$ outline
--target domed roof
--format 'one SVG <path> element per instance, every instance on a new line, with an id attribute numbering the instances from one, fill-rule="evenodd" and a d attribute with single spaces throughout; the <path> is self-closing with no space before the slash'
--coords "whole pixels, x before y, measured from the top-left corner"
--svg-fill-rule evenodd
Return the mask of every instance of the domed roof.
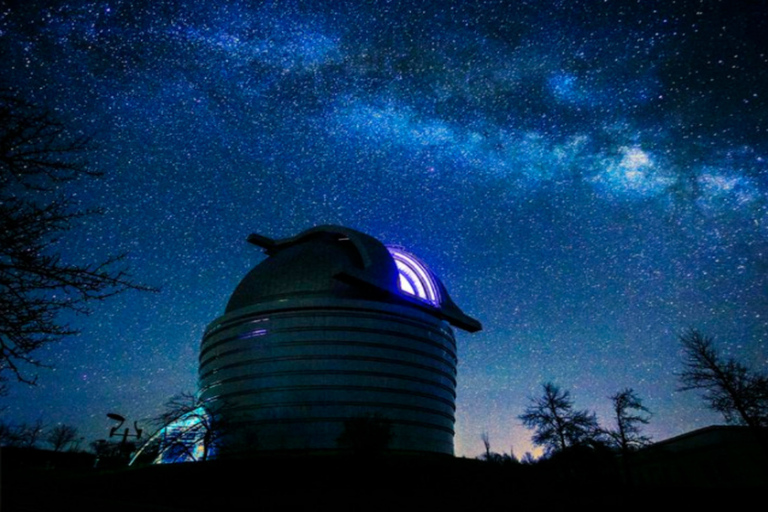
<path id="1" fill-rule="evenodd" d="M 235 289 L 226 307 L 227 313 L 265 301 L 298 296 L 325 296 L 401 303 L 405 302 L 446 320 L 458 327 L 473 332 L 481 328 L 480 323 L 466 315 L 453 303 L 439 279 L 415 257 L 399 248 L 389 248 L 373 237 L 349 228 L 338 226 L 320 226 L 305 231 L 291 238 L 276 240 L 254 234 L 248 236 L 248 241 L 263 248 L 269 257 L 251 270 Z"/>

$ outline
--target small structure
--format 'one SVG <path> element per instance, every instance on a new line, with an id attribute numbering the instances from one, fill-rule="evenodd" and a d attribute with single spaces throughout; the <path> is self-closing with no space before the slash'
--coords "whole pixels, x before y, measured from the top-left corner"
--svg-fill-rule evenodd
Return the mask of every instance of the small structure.
<path id="1" fill-rule="evenodd" d="M 128 465 L 147 458 L 145 454 L 154 454 L 152 464 L 164 464 L 186 462 L 196 462 L 215 458 L 217 449 L 216 440 L 216 433 L 213 429 L 213 418 L 205 408 L 200 406 L 183 414 L 155 432 L 134 455 Z"/>
<path id="2" fill-rule="evenodd" d="M 200 407 L 186 413 L 163 428 L 158 433 L 158 453 L 154 463 L 159 464 L 202 461 L 214 457 L 216 451 L 212 429 L 211 417 L 204 407 Z"/>
<path id="3" fill-rule="evenodd" d="M 218 411 L 227 429 L 220 437 L 222 452 L 252 452 L 337 450 L 345 444 L 355 444 L 350 425 L 366 424 L 361 418 L 374 419 L 369 424 L 386 425 L 389 430 L 388 450 L 453 454 L 457 354 L 451 325 L 472 332 L 480 330 L 481 324 L 463 313 L 453 302 L 441 282 L 419 258 L 399 247 L 388 247 L 366 234 L 341 226 L 319 226 L 282 241 L 252 234 L 247 240 L 263 249 L 268 257 L 249 272 L 233 292 L 223 316 L 213 321 L 204 333 L 200 355 L 200 398 L 211 411 Z"/>
<path id="4" fill-rule="evenodd" d="M 721 425 L 714 425 L 689 432 L 654 444 L 634 454 L 632 463 L 635 483 L 639 485 L 664 486 L 722 487 L 764 486 L 768 481 L 768 470 L 766 466 L 768 439 L 768 429 L 755 430 L 745 426 Z"/>

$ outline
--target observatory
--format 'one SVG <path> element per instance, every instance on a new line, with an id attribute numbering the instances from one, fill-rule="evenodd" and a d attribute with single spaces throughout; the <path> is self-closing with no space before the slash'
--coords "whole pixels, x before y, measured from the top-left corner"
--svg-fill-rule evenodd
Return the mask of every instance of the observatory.
<path id="1" fill-rule="evenodd" d="M 472 332 L 482 329 L 479 322 L 463 313 L 452 301 L 440 280 L 415 256 L 398 247 L 388 247 L 369 235 L 341 226 L 320 226 L 281 241 L 250 234 L 248 241 L 264 249 L 267 258 L 252 269 L 237 286 L 228 303 L 224 315 L 212 322 L 205 332 L 201 346 L 199 374 L 201 399 L 225 427 L 221 440 L 221 452 L 305 450 L 338 450 L 341 436 L 355 420 L 368 419 L 387 426 L 390 450 L 453 454 L 457 350 L 451 325 Z"/>

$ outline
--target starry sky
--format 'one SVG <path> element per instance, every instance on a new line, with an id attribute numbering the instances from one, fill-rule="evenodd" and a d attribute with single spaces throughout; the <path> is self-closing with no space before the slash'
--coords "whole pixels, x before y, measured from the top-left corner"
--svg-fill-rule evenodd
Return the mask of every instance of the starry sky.
<path id="1" fill-rule="evenodd" d="M 221 313 L 236 283 L 265 256 L 244 240 L 251 231 L 279 239 L 319 224 L 343 224 L 414 252 L 441 278 L 456 303 L 485 326 L 479 334 L 458 333 L 459 363 L 456 455 L 482 454 L 481 434 L 488 431 L 493 451 L 533 451 L 529 434 L 516 418 L 548 380 L 571 392 L 577 408 L 591 409 L 609 426 L 609 395 L 631 386 L 654 414 L 646 432 L 659 440 L 722 421 L 693 392 L 677 393 L 681 352 L 676 336 L 691 326 L 716 337 L 723 352 L 763 372 L 768 368 L 768 8 L 765 1 L 494 0 L 461 2 L 337 1 L 198 2 L 181 0 L 60 2 L 29 0 L 0 4 L 0 85 L 51 111 L 74 130 L 93 135 L 90 165 L 106 176 L 72 183 L 63 191 L 81 208 L 105 208 L 69 232 L 57 247 L 67 261 L 88 263 L 123 251 L 136 281 L 161 288 L 160 294 L 130 292 L 94 305 L 90 317 L 63 317 L 83 332 L 35 354 L 56 369 L 40 369 L 37 387 L 13 385 L 2 415 L 12 420 L 73 424 L 89 441 L 107 435 L 109 411 L 140 420 L 157 414 L 171 395 L 196 388 L 197 354 L 204 327 Z"/>

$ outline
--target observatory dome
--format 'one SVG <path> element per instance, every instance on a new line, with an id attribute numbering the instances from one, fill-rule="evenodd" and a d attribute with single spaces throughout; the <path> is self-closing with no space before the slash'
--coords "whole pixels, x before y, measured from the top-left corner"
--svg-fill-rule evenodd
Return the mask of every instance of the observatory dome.
<path id="1" fill-rule="evenodd" d="M 473 332 L 480 329 L 480 324 L 462 312 L 452 301 L 440 280 L 415 256 L 401 248 L 388 246 L 368 235 L 342 226 L 319 226 L 287 239 L 275 240 L 259 235 L 250 235 L 248 241 L 264 249 L 267 258 L 253 268 L 235 288 L 223 315 L 207 328 L 200 350 L 200 393 L 208 408 L 223 418 L 233 434 L 224 437 L 232 451 L 326 450 L 340 448 L 340 440 L 352 421 L 374 417 L 390 429 L 389 448 L 397 450 L 453 453 L 457 351 L 451 325 Z"/>

